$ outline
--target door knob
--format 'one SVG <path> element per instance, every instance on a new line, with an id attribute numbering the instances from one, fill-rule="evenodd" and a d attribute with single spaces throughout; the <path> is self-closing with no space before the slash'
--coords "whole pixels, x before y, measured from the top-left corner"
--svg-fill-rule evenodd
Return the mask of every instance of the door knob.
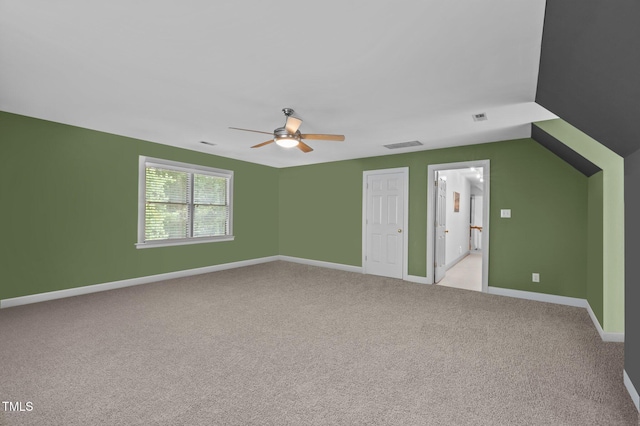
<path id="1" fill-rule="evenodd" d="M 398 229 L 397 231 L 398 233 L 402 233 L 402 229 Z"/>

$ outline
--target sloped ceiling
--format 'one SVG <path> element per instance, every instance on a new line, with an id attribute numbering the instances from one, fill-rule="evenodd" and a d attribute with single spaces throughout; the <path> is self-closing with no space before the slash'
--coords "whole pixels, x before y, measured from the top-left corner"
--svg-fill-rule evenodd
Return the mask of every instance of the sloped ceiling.
<path id="1" fill-rule="evenodd" d="M 535 102 L 545 5 L 545 0 L 343 2 L 335 0 L 311 2 L 245 0 L 232 2 L 121 1 L 89 2 L 82 0 L 39 1 L 0 0 L 0 110 L 11 112 L 278 167 L 290 166 L 531 136 L 529 123 L 556 117 Z M 303 121 L 302 133 L 344 133 L 346 142 L 308 141 L 315 150 L 308 154 L 271 145 L 256 150 L 249 147 L 269 139 L 267 135 L 229 130 L 229 126 L 269 131 L 284 124 L 283 107 L 292 107 Z M 389 152 L 383 144 L 420 140 L 424 146 Z M 472 114 L 486 113 L 488 121 L 473 122 Z"/>
<path id="2" fill-rule="evenodd" d="M 625 157 L 640 148 L 640 127 L 637 122 L 640 115 L 640 2 L 636 0 L 603 1 L 597 0 L 549 0 L 547 4 L 542 46 L 539 80 L 536 101 L 540 104 L 621 156 Z"/>

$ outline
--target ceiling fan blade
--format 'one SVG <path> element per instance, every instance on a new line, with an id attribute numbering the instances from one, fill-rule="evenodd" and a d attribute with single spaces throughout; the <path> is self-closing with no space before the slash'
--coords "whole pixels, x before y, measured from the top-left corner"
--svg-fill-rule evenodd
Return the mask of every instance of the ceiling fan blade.
<path id="1" fill-rule="evenodd" d="M 320 134 L 319 134 L 301 134 L 301 138 L 303 139 L 320 140 L 343 141 L 345 140 L 345 136 L 343 135 Z"/>
<path id="2" fill-rule="evenodd" d="M 262 143 L 253 146 L 250 148 L 258 148 L 269 144 L 274 142 L 274 140 L 272 139 L 267 141 L 266 141 Z"/>
<path id="3" fill-rule="evenodd" d="M 286 125 L 285 123 L 285 128 L 289 134 L 295 134 L 296 132 L 299 128 L 302 122 L 303 121 L 299 119 L 291 116 L 287 116 Z"/>
<path id="4" fill-rule="evenodd" d="M 313 149 L 302 141 L 300 141 L 297 146 L 299 149 L 305 153 L 307 153 L 313 151 Z"/>
<path id="5" fill-rule="evenodd" d="M 266 134 L 273 135 L 273 132 L 268 132 L 253 130 L 240 128 L 230 127 L 228 128 L 231 129 L 245 131 L 251 132 L 260 133 Z"/>

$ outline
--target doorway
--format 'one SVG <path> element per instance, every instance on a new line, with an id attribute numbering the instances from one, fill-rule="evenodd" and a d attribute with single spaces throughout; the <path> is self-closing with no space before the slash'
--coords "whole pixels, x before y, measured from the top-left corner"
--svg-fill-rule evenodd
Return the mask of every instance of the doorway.
<path id="1" fill-rule="evenodd" d="M 432 284 L 439 283 L 443 285 L 486 292 L 488 287 L 489 232 L 490 166 L 489 159 L 473 161 L 432 165 L 428 166 L 427 213 L 427 282 Z"/>
<path id="2" fill-rule="evenodd" d="M 363 255 L 362 264 L 364 273 L 402 279 L 407 276 L 408 266 L 407 258 L 408 246 L 407 230 L 408 220 L 408 168 L 398 168 L 367 171 L 363 171 Z"/>

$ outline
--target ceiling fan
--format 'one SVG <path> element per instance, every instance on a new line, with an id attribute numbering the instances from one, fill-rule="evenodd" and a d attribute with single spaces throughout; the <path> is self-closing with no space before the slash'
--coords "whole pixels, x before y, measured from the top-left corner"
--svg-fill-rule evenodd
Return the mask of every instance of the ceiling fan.
<path id="1" fill-rule="evenodd" d="M 298 147 L 302 152 L 307 153 L 313 151 L 311 147 L 302 141 L 302 139 L 340 141 L 345 141 L 344 135 L 318 134 L 302 134 L 299 130 L 302 120 L 292 116 L 294 110 L 290 108 L 285 108 L 282 110 L 286 118 L 285 125 L 276 129 L 272 132 L 268 132 L 239 128 L 233 127 L 229 127 L 230 129 L 268 134 L 274 137 L 269 140 L 251 147 L 252 148 L 258 148 L 270 144 L 274 142 L 280 146 L 287 148 Z"/>

